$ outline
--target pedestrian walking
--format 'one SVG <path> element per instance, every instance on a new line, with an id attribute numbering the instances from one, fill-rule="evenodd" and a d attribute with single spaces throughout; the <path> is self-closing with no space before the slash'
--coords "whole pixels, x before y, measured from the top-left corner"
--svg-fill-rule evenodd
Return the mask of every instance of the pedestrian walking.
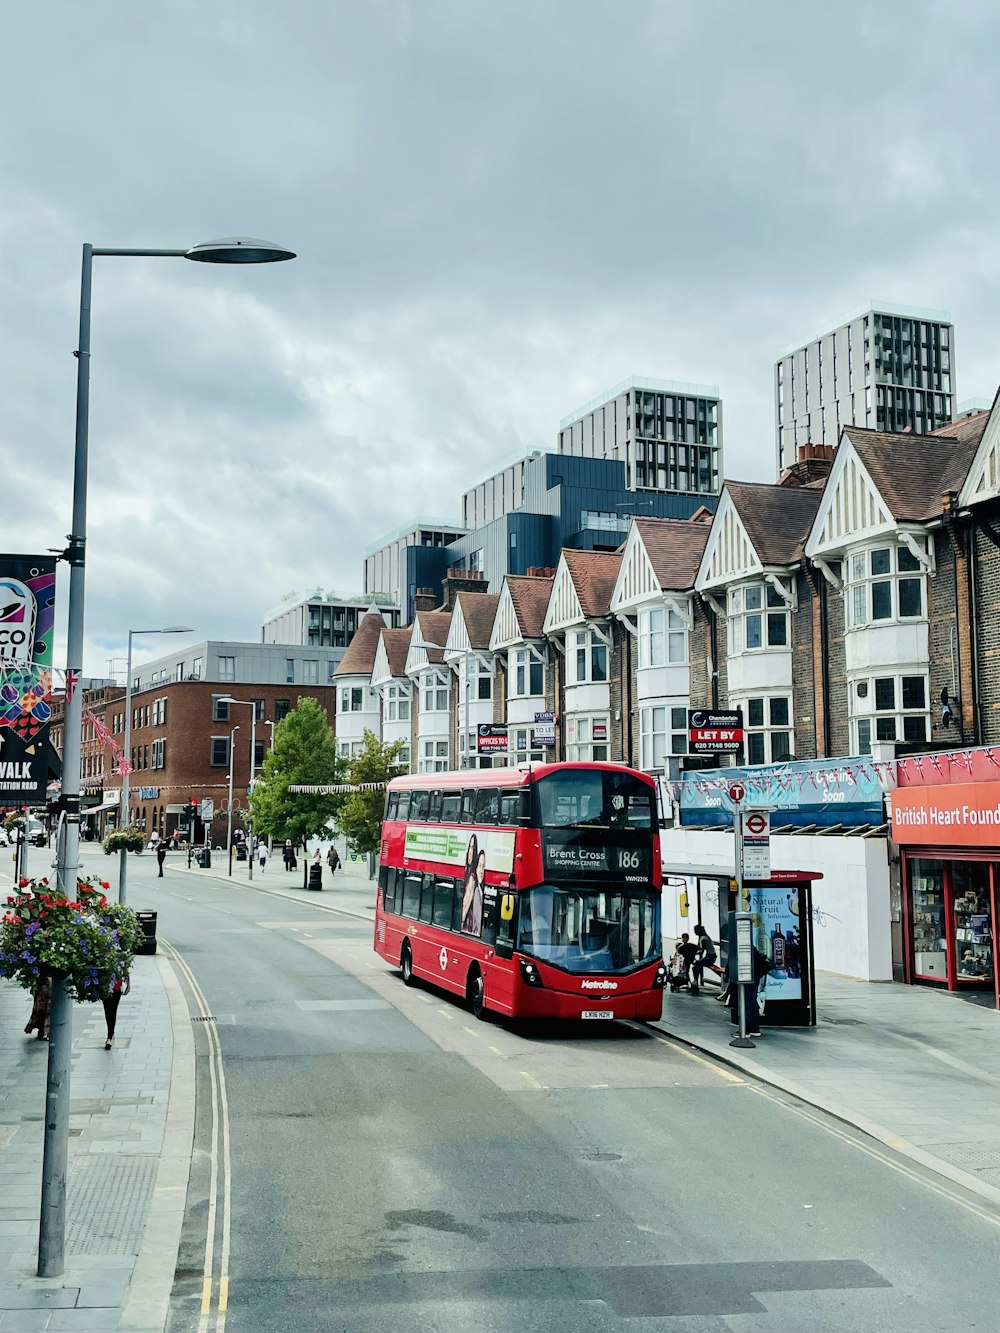
<path id="1" fill-rule="evenodd" d="M 123 994 L 129 994 L 131 987 L 130 977 L 115 979 L 111 994 L 103 999 L 103 1004 L 107 1030 L 107 1035 L 104 1050 L 111 1050 L 115 1034 L 117 1015 L 120 1002 Z"/>
<path id="2" fill-rule="evenodd" d="M 332 875 L 338 869 L 341 863 L 338 852 L 335 846 L 331 844 L 327 854 L 327 861 Z"/>
<path id="3" fill-rule="evenodd" d="M 258 852 L 258 856 L 260 871 L 263 874 L 265 870 L 268 853 L 266 842 L 262 838 L 259 843 Z"/>
<path id="4" fill-rule="evenodd" d="M 26 1035 L 37 1029 L 37 1040 L 47 1040 L 49 1033 L 49 1022 L 51 998 L 51 981 L 45 977 L 33 993 L 33 1005 L 28 1023 L 24 1030 Z"/>
<path id="5" fill-rule="evenodd" d="M 294 848 L 291 839 L 286 839 L 284 844 L 283 855 L 284 865 L 286 872 L 290 871 L 294 868 L 295 858 Z"/>
<path id="6" fill-rule="evenodd" d="M 164 840 L 157 843 L 156 854 L 158 865 L 158 877 L 163 878 L 163 868 L 167 852 L 167 844 Z"/>

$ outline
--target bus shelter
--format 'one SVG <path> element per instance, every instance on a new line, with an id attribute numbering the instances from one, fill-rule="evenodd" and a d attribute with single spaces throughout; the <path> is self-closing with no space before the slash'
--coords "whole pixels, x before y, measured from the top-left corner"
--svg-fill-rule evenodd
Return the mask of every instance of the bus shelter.
<path id="1" fill-rule="evenodd" d="M 767 880 L 745 882 L 741 900 L 731 869 L 687 865 L 675 867 L 663 866 L 664 922 L 666 935 L 672 923 L 680 925 L 677 934 L 686 931 L 694 935 L 694 924 L 700 923 L 719 940 L 720 964 L 728 966 L 729 913 L 739 911 L 752 912 L 755 948 L 767 959 L 768 968 L 763 990 L 763 1022 L 770 1026 L 814 1026 L 817 1022 L 812 920 L 812 884 L 823 876 L 815 871 L 774 869 Z"/>

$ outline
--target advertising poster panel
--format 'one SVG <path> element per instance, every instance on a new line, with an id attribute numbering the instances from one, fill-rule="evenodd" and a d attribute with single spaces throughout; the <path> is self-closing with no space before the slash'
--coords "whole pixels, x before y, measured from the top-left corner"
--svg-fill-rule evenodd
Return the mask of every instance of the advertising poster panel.
<path id="1" fill-rule="evenodd" d="M 45 802 L 49 775 L 51 700 L 56 561 L 53 556 L 1 555 L 0 560 L 0 806 L 37 805 Z"/>
<path id="2" fill-rule="evenodd" d="M 793 887 L 777 885 L 768 887 L 751 886 L 749 895 L 755 946 L 770 962 L 770 970 L 767 975 L 764 996 L 766 1000 L 800 1000 L 802 996 L 801 969 L 801 935 L 798 916 L 799 902 L 797 890 Z"/>

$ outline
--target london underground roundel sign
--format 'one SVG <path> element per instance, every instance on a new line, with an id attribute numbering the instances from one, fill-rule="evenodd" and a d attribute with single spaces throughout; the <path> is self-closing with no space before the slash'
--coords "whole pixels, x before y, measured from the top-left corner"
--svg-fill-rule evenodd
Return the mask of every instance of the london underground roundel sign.
<path id="1" fill-rule="evenodd" d="M 745 833 L 755 837 L 761 837 L 766 835 L 768 831 L 768 820 L 764 814 L 752 814 L 746 815 L 744 825 Z"/>

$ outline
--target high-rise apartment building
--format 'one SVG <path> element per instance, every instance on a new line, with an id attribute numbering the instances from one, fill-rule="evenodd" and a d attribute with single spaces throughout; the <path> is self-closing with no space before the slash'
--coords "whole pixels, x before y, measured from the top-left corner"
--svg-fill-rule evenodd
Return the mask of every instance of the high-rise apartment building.
<path id="1" fill-rule="evenodd" d="M 776 461 L 778 473 L 795 461 L 797 446 L 805 443 L 837 445 L 842 425 L 856 425 L 897 433 L 909 428 L 924 435 L 953 420 L 955 402 L 954 329 L 947 312 L 872 302 L 834 327 L 785 352 L 775 364 Z"/>
<path id="2" fill-rule="evenodd" d="M 716 387 L 633 377 L 607 391 L 561 421 L 558 442 L 559 453 L 621 461 L 625 465 L 626 489 L 709 495 L 719 494 L 722 474 L 722 404 Z"/>
<path id="3" fill-rule="evenodd" d="M 399 609 L 403 625 L 410 623 L 413 613 L 413 600 L 417 587 L 439 585 L 448 566 L 445 548 L 466 532 L 465 525 L 427 519 L 416 519 L 390 533 L 366 548 L 363 571 L 363 596 L 370 599 L 374 594 L 383 594 Z"/>

